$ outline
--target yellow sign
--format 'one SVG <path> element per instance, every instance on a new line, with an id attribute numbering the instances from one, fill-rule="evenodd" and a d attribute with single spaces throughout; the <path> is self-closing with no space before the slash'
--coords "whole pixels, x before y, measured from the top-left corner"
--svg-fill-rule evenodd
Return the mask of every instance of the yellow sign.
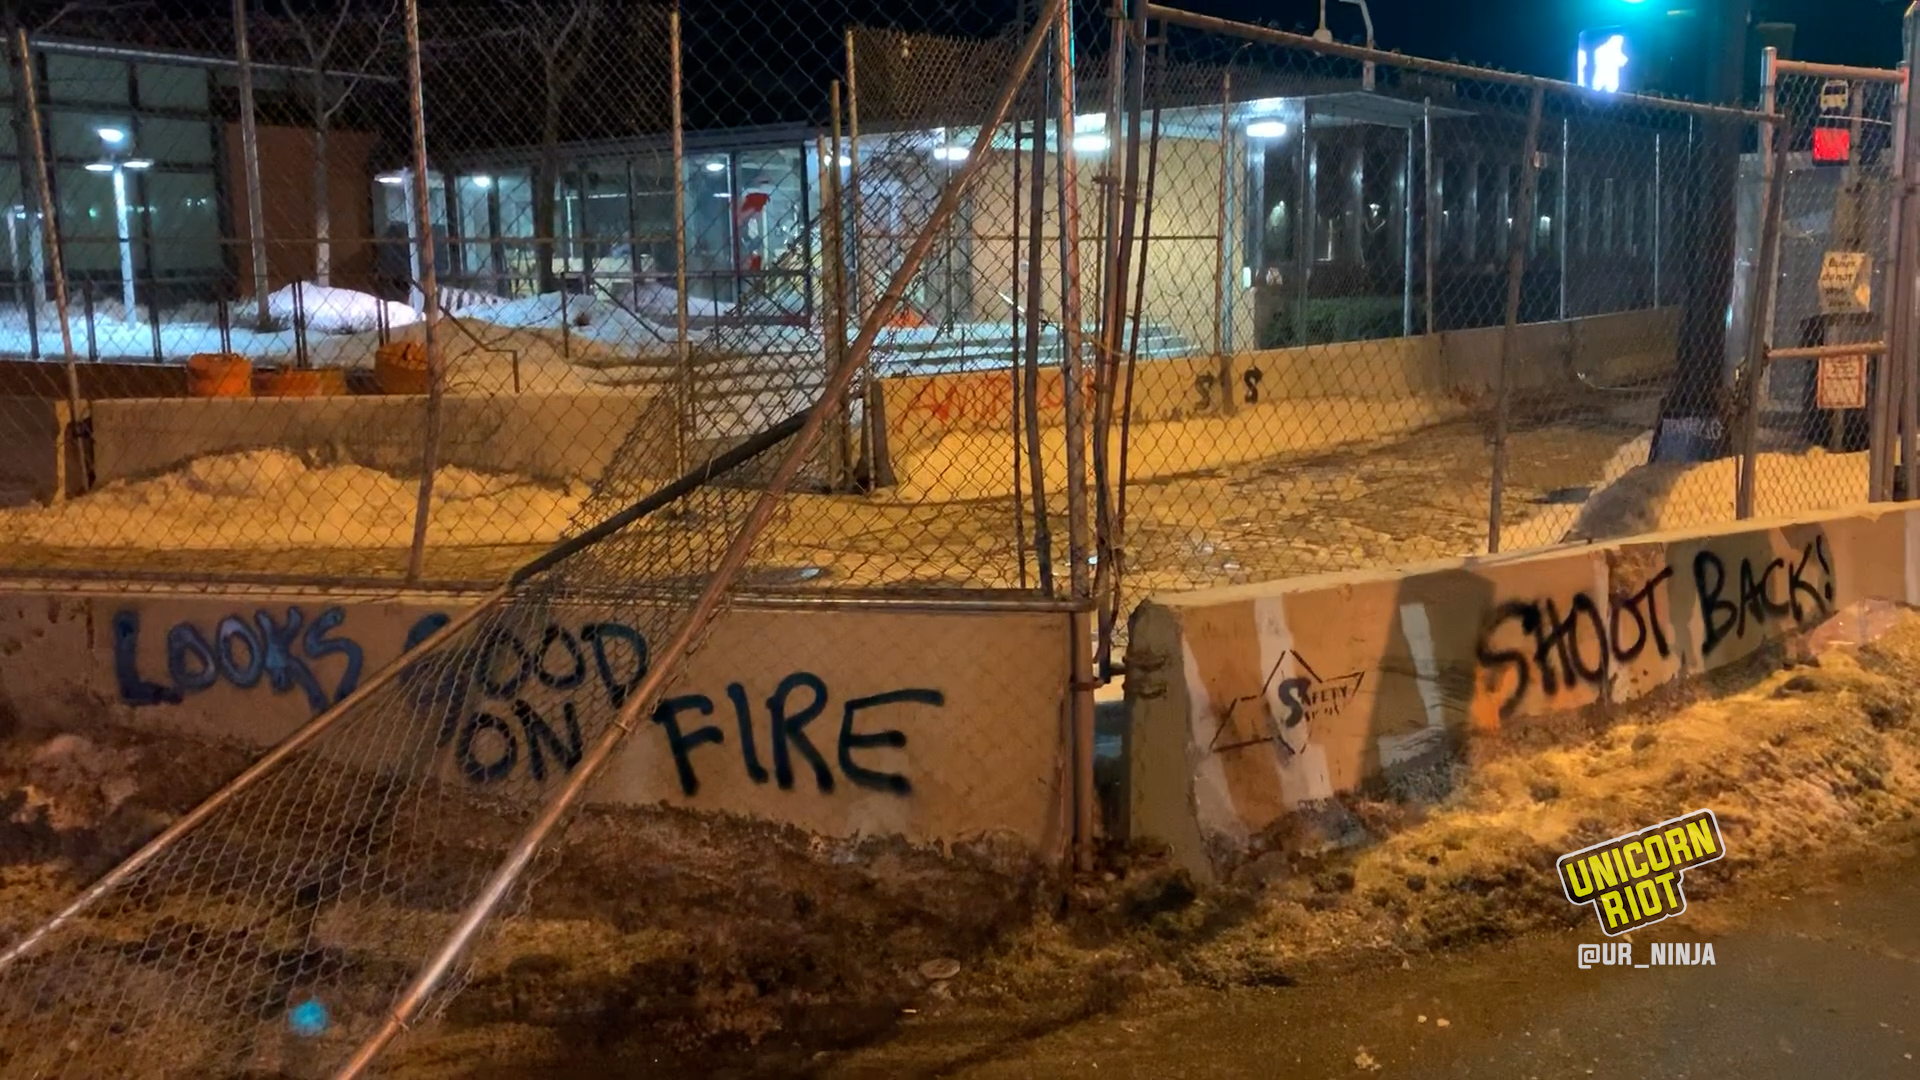
<path id="1" fill-rule="evenodd" d="M 1684 870 L 1723 858 L 1724 846 L 1714 812 L 1703 809 L 1637 832 L 1626 834 L 1560 858 L 1557 866 L 1566 897 L 1576 905 L 1592 904 L 1605 934 L 1616 936 L 1684 912 L 1686 904 L 1681 886 Z"/>
<path id="2" fill-rule="evenodd" d="M 1824 256 L 1818 283 L 1821 310 L 1823 314 L 1860 313 L 1870 310 L 1872 260 L 1865 252 L 1829 251 Z"/>

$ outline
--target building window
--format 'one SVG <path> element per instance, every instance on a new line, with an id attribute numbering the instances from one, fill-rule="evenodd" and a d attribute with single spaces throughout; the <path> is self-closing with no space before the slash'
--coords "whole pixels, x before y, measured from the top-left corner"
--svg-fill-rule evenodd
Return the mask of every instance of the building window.
<path id="1" fill-rule="evenodd" d="M 143 109 L 204 114 L 209 112 L 207 74 L 203 69 L 174 65 L 143 64 L 135 66 L 139 105 Z"/>
<path id="2" fill-rule="evenodd" d="M 125 107 L 131 104 L 128 66 L 122 62 L 86 56 L 78 56 L 55 53 L 46 56 L 46 100 L 53 103 L 75 103 L 108 105 Z"/>
<path id="3" fill-rule="evenodd" d="M 215 186 L 212 174 L 153 171 L 139 179 L 144 186 L 147 224 L 152 243 L 152 270 L 157 274 L 207 275 L 220 272 L 223 267 Z"/>

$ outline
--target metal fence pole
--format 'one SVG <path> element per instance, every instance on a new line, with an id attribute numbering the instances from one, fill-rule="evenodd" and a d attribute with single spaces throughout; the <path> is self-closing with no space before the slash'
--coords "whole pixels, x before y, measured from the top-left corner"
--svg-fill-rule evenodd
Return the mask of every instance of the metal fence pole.
<path id="1" fill-rule="evenodd" d="M 443 421 L 444 361 L 437 343 L 438 289 L 429 186 L 429 171 L 424 114 L 418 6 L 416 0 L 405 0 L 406 35 L 410 117 L 413 144 L 412 199 L 421 228 L 417 238 L 421 261 L 420 284 L 423 300 L 423 341 L 428 373 L 428 390 L 420 483 L 406 575 L 408 584 L 417 583 L 421 577 Z"/>
<path id="2" fill-rule="evenodd" d="M 1424 268 L 1423 276 L 1424 330 L 1427 335 L 1435 334 L 1435 282 L 1436 248 L 1440 226 L 1438 179 L 1434 170 L 1431 98 L 1424 98 L 1422 103 L 1423 189 L 1425 207 L 1422 237 Z"/>
<path id="3" fill-rule="evenodd" d="M 1023 386 L 1019 406 L 1025 415 L 1026 452 L 1033 507 L 1037 583 L 1042 594 L 1052 597 L 1054 590 L 1052 533 L 1046 499 L 1047 489 L 1039 419 L 1039 374 L 1044 318 L 1044 278 L 1043 269 L 1048 115 L 1051 103 L 1051 77 L 1039 79 L 1036 97 L 1039 103 L 1034 128 L 1028 208 L 1026 302 L 1028 315 L 1025 326 Z M 1038 63 L 1049 64 L 1045 56 Z"/>
<path id="4" fill-rule="evenodd" d="M 1772 342 L 1770 319 L 1777 285 L 1781 220 L 1783 214 L 1788 140 L 1786 132 L 1765 123 L 1774 143 L 1770 153 L 1763 141 L 1762 148 L 1772 160 L 1767 179 L 1761 232 L 1750 313 L 1749 334 L 1744 381 L 1740 385 L 1741 461 L 1738 471 L 1735 518 L 1744 520 L 1754 515 L 1758 442 L 1760 387 L 1764 381 Z"/>
<path id="5" fill-rule="evenodd" d="M 852 29 L 844 34 L 846 81 L 847 159 L 847 215 L 849 236 L 845 240 L 851 276 L 849 299 L 852 325 L 860 325 L 868 305 L 867 261 L 864 250 L 857 50 Z M 881 459 L 884 447 L 884 433 L 877 428 L 882 411 L 881 389 L 868 363 L 859 374 L 856 383 L 862 395 L 862 411 L 859 438 L 858 459 L 864 463 L 864 482 L 870 487 L 880 487 L 891 481 Z"/>
<path id="6" fill-rule="evenodd" d="M 1558 319 L 1564 322 L 1569 318 L 1568 299 L 1568 258 L 1572 235 L 1569 213 L 1569 178 L 1571 171 L 1570 118 L 1563 116 L 1561 126 L 1559 168 L 1557 172 L 1555 251 L 1558 264 Z"/>
<path id="7" fill-rule="evenodd" d="M 1213 337 L 1213 355 L 1217 358 L 1226 355 L 1225 330 L 1228 279 L 1227 237 L 1229 214 L 1229 174 L 1233 160 L 1231 122 L 1232 96 L 1232 78 L 1230 67 L 1223 72 L 1220 111 L 1220 165 L 1218 179 L 1218 230 L 1216 238 Z"/>
<path id="8" fill-rule="evenodd" d="M 1651 213 L 1652 257 L 1652 307 L 1656 309 L 1661 305 L 1662 224 L 1662 190 L 1663 142 L 1661 133 L 1654 132 L 1654 173 L 1652 183 Z"/>
<path id="9" fill-rule="evenodd" d="M 1509 227 L 1508 242 L 1507 292 L 1497 374 L 1493 458 L 1489 505 L 1488 534 L 1488 551 L 1495 554 L 1500 550 L 1505 478 L 1508 453 L 1507 439 L 1510 422 L 1513 353 L 1519 318 L 1528 243 L 1532 230 L 1526 226 L 1531 220 L 1538 161 L 1538 139 L 1544 104 L 1544 89 L 1536 85 L 1531 92 L 1521 166 L 1519 207 L 1515 219 L 1516 227 Z"/>
<path id="10" fill-rule="evenodd" d="M 683 472 L 691 463 L 691 446 L 697 435 L 698 412 L 695 400 L 696 387 L 690 341 L 687 268 L 686 183 L 683 100 L 684 96 L 681 14 L 677 3 L 669 13 L 671 129 L 675 270 L 675 342 L 681 405 L 676 446 L 677 467 Z"/>
<path id="11" fill-rule="evenodd" d="M 1894 113 L 1890 168 L 1892 187 L 1889 211 L 1888 246 L 1890 258 L 1887 274 L 1885 349 L 1873 362 L 1873 397 L 1869 417 L 1869 501 L 1885 501 L 1892 497 L 1894 419 L 1896 415 L 1893 394 L 1897 381 L 1894 368 L 1906 354 L 1905 345 L 1911 334 L 1912 284 L 1912 253 L 1906 242 L 1903 222 L 1910 209 L 1909 186 L 1914 178 L 1908 144 L 1909 66 L 1903 60 Z"/>
<path id="12" fill-rule="evenodd" d="M 268 295 L 270 287 L 264 226 L 264 210 L 257 135 L 257 124 L 247 24 L 247 0 L 233 0 L 232 8 L 234 21 L 243 163 L 247 189 L 250 254 L 257 311 L 255 324 L 262 330 L 271 324 Z"/>
<path id="13" fill-rule="evenodd" d="M 1057 174 L 1061 205 L 1060 222 L 1064 414 L 1070 598 L 1079 606 L 1072 619 L 1071 650 L 1071 689 L 1075 856 L 1081 870 L 1091 869 L 1093 858 L 1094 797 L 1093 784 L 1093 671 L 1086 461 L 1088 432 L 1085 412 L 1082 343 L 1078 177 L 1072 149 L 1075 126 L 1075 64 L 1071 0 L 1060 5 L 1055 46 L 1056 64 L 1055 79 L 1058 141 Z"/>
<path id="14" fill-rule="evenodd" d="M 1905 290 L 1908 334 L 1903 354 L 1893 359 L 1901 374 L 1900 458 L 1903 483 L 1900 490 L 1908 500 L 1915 499 L 1920 476 L 1920 461 L 1916 461 L 1916 425 L 1920 423 L 1920 357 L 1915 356 L 1913 331 L 1920 322 L 1920 279 L 1916 279 L 1916 271 L 1920 271 L 1920 213 L 1908 212 L 1901 217 L 1908 255 L 1901 284 Z M 1905 66 L 1910 79 L 1920 55 L 1920 5 L 1908 7 L 1904 22 Z M 1916 136 L 1920 136 L 1920 117 L 1914 114 L 1920 103 L 1910 91 L 1903 101 L 1904 134 L 1908 154 L 1913 155 Z M 1920 180 L 1920 156 L 1909 157 L 1902 175 L 1905 183 L 1912 184 Z"/>
<path id="15" fill-rule="evenodd" d="M 525 830 L 459 918 L 455 929 L 396 1000 L 382 1025 L 336 1075 L 336 1080 L 353 1080 L 363 1074 L 392 1040 L 405 1031 L 511 890 L 551 834 L 602 771 L 681 667 L 680 661 L 702 635 L 775 512 L 777 503 L 819 441 L 836 399 L 845 393 L 859 364 L 871 350 L 884 323 L 893 316 L 939 234 L 954 218 L 964 193 L 976 181 L 992 151 L 994 133 L 1007 116 L 1017 90 L 1031 68 L 1049 22 L 1070 30 L 1070 0 L 1056 0 L 1061 14 L 1042 18 L 1031 33 L 958 175 L 952 178 L 853 342 L 846 362 L 835 370 L 750 511 L 718 561 L 683 624 L 627 699 L 609 728 L 589 749 Z M 413 28 L 414 1 L 408 0 L 409 26 Z"/>
<path id="16" fill-rule="evenodd" d="M 850 312 L 849 261 L 846 236 L 846 205 L 841 166 L 843 135 L 842 84 L 836 79 L 830 86 L 831 132 L 830 158 L 822 161 L 823 199 L 830 195 L 834 225 L 833 314 L 836 357 L 844 357 L 849 336 Z M 834 490 L 848 490 L 852 484 L 853 395 L 849 393 L 838 405 L 831 445 L 831 481 Z"/>
<path id="17" fill-rule="evenodd" d="M 18 29 L 15 42 L 21 62 L 20 69 L 28 116 L 28 137 L 31 143 L 40 213 L 44 250 L 53 281 L 56 310 L 59 326 L 69 414 L 65 426 L 63 446 L 79 451 L 80 399 L 71 327 L 68 317 L 68 299 L 58 225 L 52 202 L 50 173 L 46 153 L 46 144 L 40 114 L 32 53 L 27 31 Z M 64 460 L 56 473 L 65 475 Z M 64 483 L 56 496 L 65 498 Z"/>

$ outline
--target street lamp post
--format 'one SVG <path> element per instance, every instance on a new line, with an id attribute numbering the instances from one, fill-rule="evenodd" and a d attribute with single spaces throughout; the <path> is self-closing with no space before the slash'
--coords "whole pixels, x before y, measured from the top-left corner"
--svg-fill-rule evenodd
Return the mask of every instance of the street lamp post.
<path id="1" fill-rule="evenodd" d="M 151 166 L 151 160 L 139 158 L 120 158 L 120 154 L 126 147 L 128 133 L 122 129 L 107 127 L 97 130 L 106 155 L 103 160 L 88 163 L 85 167 L 88 171 L 111 174 L 114 200 L 124 312 L 126 321 L 133 322 L 136 303 L 132 237 L 126 179 L 127 170 L 145 170 Z"/>
<path id="2" fill-rule="evenodd" d="M 1352 4 L 1360 9 L 1365 27 L 1365 46 L 1370 50 L 1376 47 L 1373 24 L 1367 0 L 1341 0 L 1341 2 Z M 1326 0 L 1319 0 L 1319 24 L 1313 35 L 1314 40 L 1323 43 L 1332 43 L 1333 37 L 1327 23 L 1327 9 Z M 1375 87 L 1375 65 L 1371 60 L 1363 64 L 1363 90 L 1372 91 Z"/>

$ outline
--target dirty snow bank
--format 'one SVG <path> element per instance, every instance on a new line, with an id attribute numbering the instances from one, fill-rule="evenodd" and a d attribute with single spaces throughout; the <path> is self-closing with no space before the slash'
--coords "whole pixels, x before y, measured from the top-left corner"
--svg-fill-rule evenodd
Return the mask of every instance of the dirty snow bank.
<path id="1" fill-rule="evenodd" d="M 1564 853 L 1704 807 L 1715 810 L 1726 838 L 1727 858 L 1686 874 L 1687 924 L 1714 918 L 1714 898 L 1735 889 L 1763 893 L 1769 874 L 1792 874 L 1811 851 L 1837 858 L 1872 850 L 1883 837 L 1912 826 L 1920 798 L 1920 615 L 1905 612 L 1885 635 L 1867 645 L 1829 648 L 1735 690 L 1731 671 L 1696 687 L 1691 704 L 1645 705 L 1611 727 L 1597 720 L 1542 724 L 1476 743 L 1467 756 L 1434 773 L 1283 822 L 1220 889 L 1195 891 L 1178 873 L 1160 870 L 1082 897 L 1083 905 L 1117 925 L 1112 941 L 1148 979 L 1223 985 L 1281 981 L 1307 963 L 1365 954 L 1396 956 L 1537 929 L 1594 924 L 1595 915 L 1563 898 L 1553 864 Z M 1030 986 L 1035 970 L 1087 958 L 1080 948 L 1065 948 L 1059 927 L 1043 925 L 981 988 L 1017 994 Z"/>
<path id="2" fill-rule="evenodd" d="M 1582 508 L 1567 539 L 1601 540 L 1735 520 L 1738 458 L 1729 457 L 1696 464 L 1668 463 L 1638 465 L 1596 493 Z M 1755 478 L 1755 513 L 1757 517 L 1785 516 L 1865 502 L 1869 466 L 1866 453 L 1832 454 L 1816 447 L 1803 454 L 1760 453 Z"/>
<path id="3" fill-rule="evenodd" d="M 323 464 L 313 458 L 274 447 L 203 457 L 162 476 L 134 481 L 115 481 L 86 496 L 56 505 L 0 511 L 0 540 L 63 547 L 113 547 L 223 549 L 285 546 L 322 547 L 406 547 L 411 541 L 419 481 L 355 464 Z M 471 545 L 541 544 L 557 541 L 589 492 L 582 482 L 563 489 L 518 477 L 443 465 L 436 475 L 428 543 Z"/>

